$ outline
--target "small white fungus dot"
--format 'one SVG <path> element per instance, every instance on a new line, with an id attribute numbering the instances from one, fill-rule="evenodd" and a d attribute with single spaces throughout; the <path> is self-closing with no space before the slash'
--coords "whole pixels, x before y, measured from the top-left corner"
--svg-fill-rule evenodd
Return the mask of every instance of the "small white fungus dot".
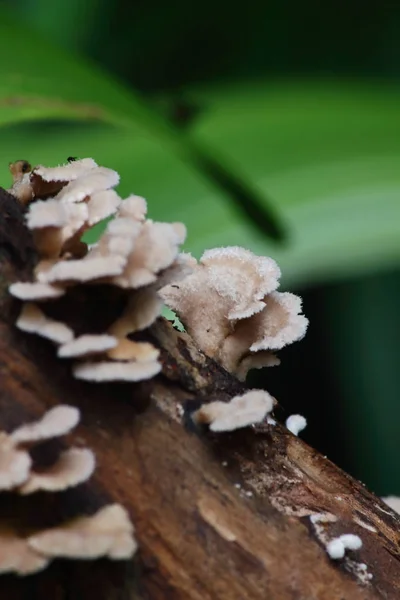
<path id="1" fill-rule="evenodd" d="M 286 425 L 287 429 L 297 436 L 303 429 L 305 429 L 307 422 L 304 416 L 296 414 L 289 416 L 287 420 L 286 421 Z"/>

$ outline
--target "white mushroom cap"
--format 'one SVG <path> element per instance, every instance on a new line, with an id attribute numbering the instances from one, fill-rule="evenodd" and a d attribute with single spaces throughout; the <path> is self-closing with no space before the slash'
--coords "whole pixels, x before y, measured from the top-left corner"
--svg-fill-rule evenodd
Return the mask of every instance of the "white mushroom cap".
<path id="1" fill-rule="evenodd" d="M 30 333 L 34 333 L 58 344 L 64 344 L 71 341 L 73 338 L 73 331 L 63 323 L 50 319 L 40 310 L 38 306 L 32 303 L 24 303 L 21 313 L 15 325 L 21 330 Z"/>
<path id="2" fill-rule="evenodd" d="M 107 190 L 93 193 L 87 205 L 88 211 L 88 224 L 91 226 L 114 214 L 121 202 L 121 200 L 117 193 L 113 190 Z"/>
<path id="3" fill-rule="evenodd" d="M 27 480 L 32 462 L 31 458 L 27 452 L 23 450 L 16 449 L 15 445 L 8 435 L 0 432 L 0 490 L 9 490 L 21 484 Z M 0 541 L 1 539 L 1 532 L 0 534 Z"/>
<path id="4" fill-rule="evenodd" d="M 75 234 L 84 228 L 88 227 L 89 213 L 89 209 L 88 204 L 84 203 L 78 203 L 76 204 L 63 204 L 65 211 L 67 215 L 67 221 L 66 225 L 62 229 L 62 238 L 64 242 L 70 238 Z"/>
<path id="5" fill-rule="evenodd" d="M 141 227 L 141 223 L 132 219 L 125 217 L 117 217 L 108 223 L 105 233 L 101 237 L 97 245 L 90 250 L 88 258 L 100 256 L 110 256 L 117 255 L 125 258 L 125 264 L 134 247 L 135 241 L 140 232 Z"/>
<path id="6" fill-rule="evenodd" d="M 13 284 L 9 287 L 9 291 L 13 296 L 22 300 L 45 300 L 59 297 L 65 294 L 65 289 L 45 283 L 37 282 L 18 282 Z"/>
<path id="7" fill-rule="evenodd" d="M 139 288 L 150 284 L 156 281 L 159 272 L 171 266 L 178 254 L 178 246 L 184 241 L 186 234 L 185 227 L 179 223 L 161 223 L 148 220 L 142 225 L 139 235 L 136 240 L 133 252 L 131 253 L 121 276 L 114 278 L 114 283 L 123 287 L 132 288 Z"/>
<path id="8" fill-rule="evenodd" d="M 58 352 L 58 356 L 61 358 L 68 358 L 101 353 L 117 346 L 118 341 L 115 337 L 106 334 L 98 335 L 86 334 L 74 339 L 70 342 L 59 347 Z"/>
<path id="9" fill-rule="evenodd" d="M 27 224 L 29 229 L 33 229 L 51 227 L 55 227 L 60 228 L 66 225 L 68 221 L 68 216 L 67 211 L 64 205 L 56 200 L 50 198 L 49 200 L 43 201 L 38 200 L 30 205 L 26 217 Z"/>
<path id="10" fill-rule="evenodd" d="M 304 336 L 308 325 L 308 319 L 301 314 L 301 299 L 293 294 L 287 293 L 273 292 L 265 298 L 266 306 L 264 310 L 248 318 L 236 322 L 232 331 L 220 345 L 219 354 L 217 358 L 226 369 L 236 374 L 237 367 L 242 375 L 243 371 L 240 366 L 241 360 L 246 356 L 256 356 L 256 352 L 261 352 L 280 349 L 284 346 L 299 340 Z M 252 364 L 248 362 L 248 366 L 252 368 Z"/>
<path id="11" fill-rule="evenodd" d="M 208 272 L 209 286 L 217 292 L 221 297 L 231 301 L 231 308 L 227 315 L 228 319 L 232 320 L 243 319 L 261 311 L 265 306 L 264 297 L 278 287 L 281 273 L 279 267 L 273 259 L 266 257 L 260 257 L 241 247 L 226 247 L 207 250 L 201 258 L 200 263 L 205 266 Z"/>
<path id="12" fill-rule="evenodd" d="M 126 559 L 131 557 L 137 549 L 137 545 L 133 535 L 133 527 L 126 511 L 122 506 L 115 504 L 102 509 L 96 514 L 89 517 L 81 517 L 62 526 L 44 531 L 32 536 L 28 540 L 29 547 L 46 556 L 82 559 L 97 558 L 104 556 L 114 559 Z"/>
<path id="13" fill-rule="evenodd" d="M 90 158 L 86 158 L 78 160 L 72 161 L 66 164 L 55 167 L 50 167 L 38 166 L 34 169 L 34 173 L 40 176 L 42 180 L 47 182 L 56 181 L 62 181 L 60 182 L 72 181 L 98 166 L 94 160 Z"/>
<path id="14" fill-rule="evenodd" d="M 42 418 L 32 423 L 21 426 L 12 432 L 9 436 L 13 443 L 18 444 L 36 442 L 46 440 L 63 435 L 67 433 L 76 426 L 79 421 L 80 414 L 78 409 L 74 407 L 66 405 L 59 405 L 46 412 Z"/>
<path id="15" fill-rule="evenodd" d="M 113 256 L 106 256 L 92 257 L 90 253 L 84 258 L 79 260 L 62 261 L 57 263 L 50 269 L 46 272 L 42 272 L 38 274 L 39 280 L 47 283 L 75 281 L 86 282 L 120 274 L 123 270 L 126 260 L 124 257 L 115 255 Z"/>
<path id="16" fill-rule="evenodd" d="M 243 395 L 234 397 L 228 403 L 217 401 L 202 405 L 193 415 L 193 418 L 196 422 L 209 424 L 211 430 L 217 432 L 226 431 L 230 431 L 248 426 L 262 421 L 273 408 L 273 399 L 268 392 L 261 390 L 251 390 Z"/>
<path id="17" fill-rule="evenodd" d="M 302 304 L 301 298 L 289 292 L 282 293 L 278 292 L 272 292 L 266 300 L 267 307 L 259 317 L 253 317 L 252 325 L 260 330 L 256 335 L 256 341 L 251 345 L 250 350 L 255 352 L 261 350 L 273 349 L 274 350 L 280 349 L 293 342 L 302 339 L 306 332 L 308 324 L 308 319 L 301 314 Z"/>
<path id="18" fill-rule="evenodd" d="M 95 457 L 92 451 L 88 449 L 72 448 L 62 453 L 55 464 L 42 473 L 31 472 L 28 480 L 20 487 L 19 492 L 22 494 L 30 494 L 40 490 L 51 492 L 61 491 L 78 485 L 88 480 L 94 471 L 95 465 Z"/>
<path id="19" fill-rule="evenodd" d="M 2 529 L 0 531 L 0 574 L 12 572 L 21 575 L 28 575 L 42 570 L 49 564 L 49 559 L 28 546 L 28 544 L 26 540 L 17 536 L 16 532 L 10 529 Z"/>
<path id="20" fill-rule="evenodd" d="M 57 194 L 56 199 L 65 203 L 74 202 L 80 202 L 94 193 L 109 189 L 119 184 L 119 176 L 117 172 L 104 167 L 96 167 L 69 183 Z"/>
<path id="21" fill-rule="evenodd" d="M 109 333 L 119 338 L 123 338 L 130 333 L 143 330 L 149 327 L 161 315 L 162 307 L 162 301 L 158 294 L 152 287 L 147 287 L 134 291 L 131 295 L 122 316 L 113 323 L 109 330 Z"/>
<path id="22" fill-rule="evenodd" d="M 304 430 L 307 425 L 307 422 L 304 416 L 296 414 L 289 416 L 286 421 L 286 427 L 292 434 L 297 436 L 302 430 Z"/>
<path id="23" fill-rule="evenodd" d="M 118 381 L 130 381 L 134 382 L 151 378 L 156 375 L 161 371 L 161 365 L 157 361 L 141 362 L 133 362 L 101 361 L 99 362 L 87 362 L 77 363 L 73 370 L 74 377 L 78 379 L 95 382 Z"/>
<path id="24" fill-rule="evenodd" d="M 145 199 L 141 197 L 135 195 L 131 195 L 122 202 L 119 208 L 118 212 L 120 217 L 128 217 L 132 219 L 140 221 L 144 220 L 147 212 L 147 204 Z"/>

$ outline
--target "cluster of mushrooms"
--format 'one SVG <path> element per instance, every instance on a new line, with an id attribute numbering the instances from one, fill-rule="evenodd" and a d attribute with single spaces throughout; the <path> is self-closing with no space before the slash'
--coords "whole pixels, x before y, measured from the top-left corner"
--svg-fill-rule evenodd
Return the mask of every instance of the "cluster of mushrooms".
<path id="1" fill-rule="evenodd" d="M 27 532 L 22 524 L 16 527 L 0 528 L 0 573 L 14 572 L 20 575 L 27 575 L 43 570 L 54 558 L 65 558 L 92 559 L 103 557 L 114 559 L 126 559 L 132 556 L 137 546 L 134 536 L 134 529 L 126 510 L 118 504 L 112 504 L 101 509 L 93 515 L 75 518 L 52 527 Z M 58 493 L 81 484 L 89 479 L 95 469 L 95 458 L 93 452 L 86 448 L 70 448 L 60 451 L 55 462 L 45 469 L 38 469 L 32 456 L 33 449 L 39 449 L 48 442 L 68 433 L 79 423 L 80 413 L 75 407 L 60 405 L 45 413 L 40 420 L 20 426 L 10 433 L 0 432 L 0 493 L 11 493 L 23 496 L 37 492 Z"/>
<path id="2" fill-rule="evenodd" d="M 11 165 L 14 182 L 9 192 L 26 208 L 26 226 L 31 231 L 39 259 L 31 280 L 12 283 L 8 291 L 23 303 L 16 325 L 22 331 L 44 337 L 52 343 L 59 359 L 71 361 L 71 376 L 95 384 L 116 381 L 135 382 L 155 377 L 162 370 L 158 347 L 137 337 L 138 333 L 150 327 L 160 315 L 164 304 L 175 312 L 200 350 L 243 382 L 250 369 L 280 364 L 274 352 L 304 336 L 308 322 L 301 312 L 301 299 L 293 294 L 278 292 L 280 272 L 275 262 L 238 247 L 207 250 L 199 261 L 179 250 L 187 235 L 183 224 L 156 222 L 146 218 L 147 207 L 145 199 L 134 195 L 122 200 L 114 189 L 119 184 L 119 176 L 114 170 L 99 166 L 90 157 L 53 168 L 38 166 L 33 168 L 24 160 Z M 90 517 L 81 517 L 51 529 L 12 539 L 9 532 L 0 532 L 0 572 L 13 571 L 23 575 L 45 567 L 54 556 L 77 558 L 130 558 L 136 549 L 132 525 L 123 507 L 113 504 Z M 42 491 L 56 493 L 87 480 L 93 472 L 95 461 L 91 450 L 73 448 L 63 451 L 48 472 L 37 474 L 30 453 L 30 446 L 64 434 L 76 425 L 80 413 L 74 408 L 59 406 L 43 416 L 41 421 L 20 427 L 10 434 L 0 433 L 0 492 L 24 495 Z M 226 402 L 217 401 L 202 405 L 193 415 L 195 422 L 207 424 L 212 431 L 228 431 L 262 421 L 273 409 L 274 399 L 264 390 L 251 390 Z M 91 303 L 90 289 L 104 290 L 101 300 L 102 318 L 94 327 L 91 321 L 77 331 L 69 320 L 68 308 L 77 292 Z M 97 243 L 89 247 L 84 240 L 85 232 L 100 222 L 111 217 Z M 77 539 L 86 540 L 81 550 Z"/>

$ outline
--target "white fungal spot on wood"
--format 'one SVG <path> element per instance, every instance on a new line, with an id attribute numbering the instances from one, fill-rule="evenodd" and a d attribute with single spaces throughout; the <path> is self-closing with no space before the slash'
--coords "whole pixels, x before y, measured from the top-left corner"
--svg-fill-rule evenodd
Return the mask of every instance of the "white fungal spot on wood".
<path id="1" fill-rule="evenodd" d="M 304 416 L 298 414 L 294 414 L 294 415 L 289 416 L 286 421 L 286 428 L 293 433 L 296 437 L 303 430 L 304 430 L 307 424 L 307 422 Z"/>

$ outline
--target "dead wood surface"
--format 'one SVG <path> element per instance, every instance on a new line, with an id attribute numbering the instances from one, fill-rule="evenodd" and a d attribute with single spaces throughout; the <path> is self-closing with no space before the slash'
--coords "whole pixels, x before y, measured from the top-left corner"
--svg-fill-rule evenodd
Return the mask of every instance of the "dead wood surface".
<path id="1" fill-rule="evenodd" d="M 186 335 L 178 333 L 163 319 L 153 326 L 148 337 L 162 349 L 163 373 L 153 381 L 140 384 L 88 384 L 71 379 L 69 362 L 58 360 L 52 344 L 16 330 L 14 324 L 20 305 L 6 292 L 10 282 L 29 278 L 36 259 L 30 236 L 23 226 L 23 213 L 10 195 L 0 192 L 0 430 L 8 430 L 62 402 L 80 407 L 82 422 L 66 441 L 94 449 L 98 467 L 89 483 L 67 492 L 23 497 L 4 493 L 0 495 L 0 522 L 18 521 L 22 530 L 33 525 L 49 526 L 65 518 L 92 511 L 113 501 L 126 506 L 136 527 L 139 550 L 132 562 L 90 561 L 56 561 L 43 573 L 23 578 L 9 575 L 0 577 L 0 597 L 9 600 L 203 600 L 359 600 L 400 598 L 400 519 L 389 508 L 358 483 L 280 425 L 265 424 L 231 433 L 213 435 L 192 425 L 189 412 L 203 400 L 228 399 L 244 389 L 243 385 L 198 351 Z M 344 533 L 355 533 L 363 539 L 363 548 L 342 561 L 330 561 L 308 515 L 325 512 L 338 518 L 328 526 L 329 538 Z M 71 320 L 78 323 L 86 311 L 78 297 L 71 308 Z M 373 578 L 362 585 L 358 564 L 365 563 Z"/>

